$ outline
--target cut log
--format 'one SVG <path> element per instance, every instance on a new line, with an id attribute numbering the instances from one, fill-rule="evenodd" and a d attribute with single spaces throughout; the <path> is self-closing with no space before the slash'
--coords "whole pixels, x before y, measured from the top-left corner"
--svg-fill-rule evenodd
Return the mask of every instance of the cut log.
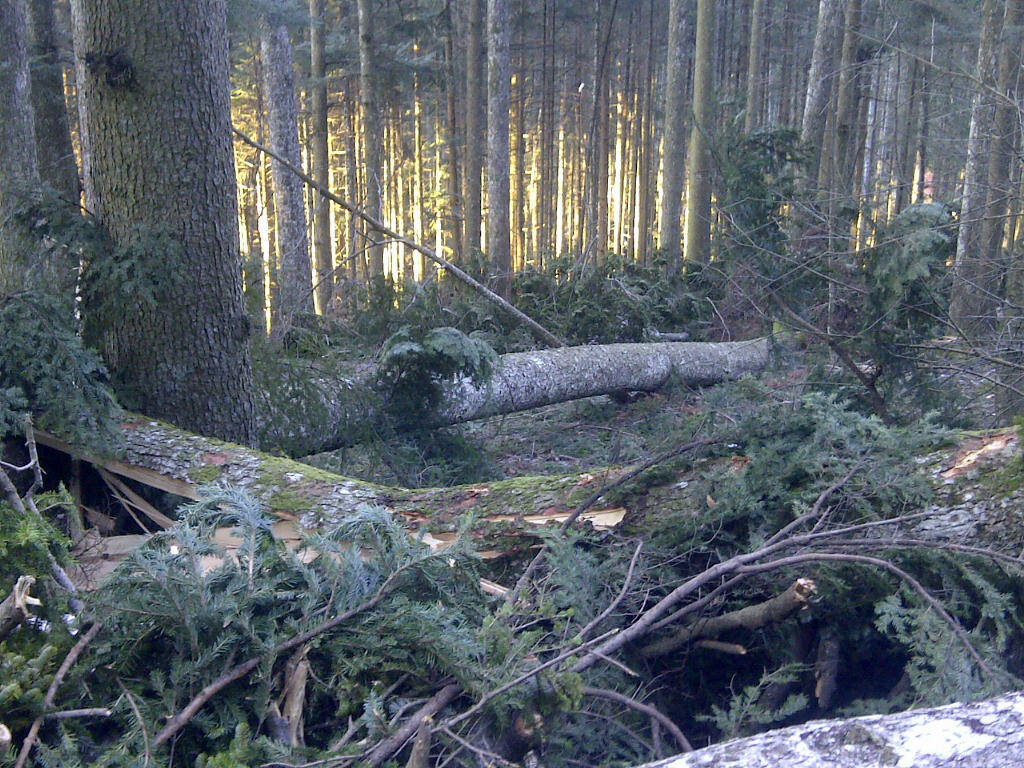
<path id="1" fill-rule="evenodd" d="M 816 721 L 727 742 L 645 765 L 638 768 L 692 768 L 718 766 L 741 766 L 745 768 L 860 768 L 866 766 L 906 766 L 916 768 L 947 768 L 954 766 L 977 768 L 1003 768 L 1020 765 L 1024 747 L 1024 694 L 1014 693 L 986 701 L 910 711 L 896 714 L 868 716 L 842 720 Z"/>
<path id="2" fill-rule="evenodd" d="M 268 513 L 278 517 L 273 534 L 291 546 L 299 545 L 302 531 L 328 527 L 354 513 L 362 504 L 383 505 L 402 518 L 408 529 L 436 549 L 453 543 L 460 518 L 472 511 L 478 516 L 480 533 L 489 532 L 479 554 L 492 558 L 522 544 L 522 536 L 538 526 L 561 523 L 599 487 L 616 479 L 625 470 L 613 469 L 564 477 L 533 477 L 494 482 L 486 485 L 413 490 L 387 487 L 338 475 L 299 462 L 272 456 L 245 447 L 199 436 L 160 422 L 140 418 L 122 425 L 125 452 L 117 461 L 89 455 L 79 456 L 106 471 L 188 499 L 198 499 L 200 485 L 225 484 L 246 490 Z M 131 535 L 102 538 L 94 534 L 86 535 L 75 551 L 82 570 L 75 578 L 81 587 L 91 588 L 147 537 Z M 623 507 L 601 508 L 595 505 L 581 516 L 597 529 L 608 529 L 618 524 L 627 513 Z M 80 455 L 56 436 L 37 431 L 37 442 L 73 455 Z M 229 531 L 218 531 L 219 545 L 231 550 Z"/>
<path id="3" fill-rule="evenodd" d="M 691 386 L 708 385 L 761 370 L 769 361 L 769 344 L 767 338 L 741 342 L 680 342 L 621 344 L 570 347 L 502 355 L 490 380 L 478 385 L 464 379 L 448 386 L 443 402 L 427 425 L 434 428 L 596 395 L 658 390 L 672 380 Z M 332 373 L 310 366 L 278 364 L 258 372 L 259 445 L 264 449 L 296 457 L 343 447 L 359 439 L 373 422 L 378 399 L 372 390 L 373 371 Z"/>

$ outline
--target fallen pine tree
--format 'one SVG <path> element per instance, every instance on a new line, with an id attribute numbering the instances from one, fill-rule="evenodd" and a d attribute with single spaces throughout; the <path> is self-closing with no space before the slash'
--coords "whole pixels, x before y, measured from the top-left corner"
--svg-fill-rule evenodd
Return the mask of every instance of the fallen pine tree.
<path id="1" fill-rule="evenodd" d="M 766 480 L 763 460 L 776 461 L 757 425 L 688 444 L 690 456 L 638 495 L 617 500 L 619 518 L 639 497 L 668 519 L 658 533 L 656 516 L 648 519 L 642 543 L 621 529 L 607 542 L 546 536 L 542 563 L 496 607 L 479 601 L 468 589 L 465 553 L 451 536 L 449 549 L 384 531 L 390 519 L 412 529 L 474 507 L 486 518 L 493 500 L 513 529 L 535 512 L 565 520 L 603 488 L 632 470 L 547 479 L 535 486 L 494 483 L 456 489 L 405 491 L 362 483 L 186 433 L 143 419 L 126 424 L 123 465 L 103 461 L 104 471 L 138 481 L 149 471 L 182 489 L 216 479 L 248 490 L 267 514 L 317 527 L 336 556 L 300 564 L 268 540 L 260 519 L 241 515 L 216 523 L 216 498 L 188 517 L 189 525 L 235 528 L 236 543 L 159 535 L 120 571 L 118 591 L 103 598 L 105 627 L 92 636 L 100 646 L 83 671 L 93 692 L 104 686 L 86 672 L 120 658 L 118 647 L 181 637 L 164 652 L 190 655 L 187 629 L 238 649 L 225 659 L 199 651 L 169 704 L 148 699 L 145 691 L 132 688 L 132 698 L 150 727 L 146 748 L 159 759 L 171 744 L 177 751 L 228 745 L 203 735 L 228 712 L 251 711 L 248 735 L 234 743 L 241 750 L 257 731 L 291 745 L 305 731 L 319 759 L 376 765 L 426 754 L 425 765 L 447 756 L 464 766 L 493 754 L 515 763 L 555 734 L 577 733 L 574 718 L 613 718 L 671 749 L 685 748 L 694 723 L 685 710 L 690 684 L 656 685 L 674 667 L 695 668 L 704 679 L 746 657 L 762 664 L 761 632 L 790 625 L 819 625 L 827 637 L 829 607 L 851 620 L 828 569 L 849 567 L 886 576 L 859 584 L 856 591 L 906 594 L 905 620 L 921 621 L 942 639 L 943 656 L 973 671 L 966 677 L 997 687 L 1008 684 L 998 660 L 976 646 L 980 639 L 931 592 L 937 586 L 912 570 L 923 552 L 981 554 L 1012 569 L 1016 554 L 982 553 L 979 544 L 994 533 L 1003 552 L 1020 547 L 1020 531 L 1011 539 L 1017 491 L 1009 484 L 995 494 L 991 476 L 1011 466 L 1017 439 L 1011 431 L 976 437 L 912 465 L 940 492 L 930 507 L 910 506 L 916 495 L 894 496 L 889 485 L 908 475 L 906 456 L 865 455 L 863 445 L 845 439 L 878 429 L 879 450 L 890 440 L 881 426 L 854 415 L 809 409 L 796 442 L 783 440 L 787 456 L 813 446 L 830 450 L 824 475 L 808 476 L 814 492 L 754 520 L 755 509 L 729 516 L 730 483 Z M 887 509 L 900 497 L 909 506 L 893 518 L 847 519 L 843 515 L 869 499 Z M 282 619 L 255 645 L 246 624 L 228 618 L 247 615 L 254 607 Z M 235 548 L 209 575 L 182 567 L 182 553 L 221 553 Z M 352 600 L 342 600 L 338 585 L 358 583 L 332 571 L 334 561 L 370 578 Z M 355 536 L 371 567 L 345 558 L 340 536 Z M 674 636 L 682 646 L 667 655 L 642 653 L 652 640 Z M 356 702 L 350 727 L 333 714 L 342 699 Z M 786 414 L 769 408 L 764 428 L 785 428 Z M 829 661 L 810 658 L 807 673 L 826 679 Z M 136 674 L 132 653 L 122 673 L 127 686 Z M 447 657 L 459 637 L 471 655 Z M 419 611 L 427 622 L 410 629 L 404 622 Z M 656 543 L 670 534 L 690 549 Z M 263 590 L 260 579 L 288 577 Z M 612 564 L 615 568 L 598 579 L 596 567 Z M 557 511 L 540 508 L 553 499 L 561 499 Z M 138 730 L 124 731 L 142 749 Z M 600 555 L 577 562 L 596 546 Z M 374 536 L 358 526 L 370 519 Z M 811 452 L 806 467 L 821 467 Z M 294 578 L 312 586 L 297 591 Z M 763 526 L 759 535 L 740 526 Z M 917 553 L 904 563 L 899 551 Z M 832 677 L 834 687 L 854 684 Z M 840 645 L 847 656 L 859 649 Z"/>
<path id="2" fill-rule="evenodd" d="M 658 390 L 673 380 L 687 386 L 705 386 L 762 370 L 768 364 L 770 348 L 767 338 L 739 342 L 666 342 L 567 347 L 502 355 L 484 380 L 474 380 L 468 375 L 443 385 L 443 396 L 437 407 L 422 415 L 421 426 L 443 426 L 596 395 Z M 298 457 L 349 445 L 371 425 L 381 407 L 388 408 L 375 391 L 375 370 L 344 374 L 301 363 L 278 362 L 256 370 L 259 375 L 260 446 L 266 450 Z"/>

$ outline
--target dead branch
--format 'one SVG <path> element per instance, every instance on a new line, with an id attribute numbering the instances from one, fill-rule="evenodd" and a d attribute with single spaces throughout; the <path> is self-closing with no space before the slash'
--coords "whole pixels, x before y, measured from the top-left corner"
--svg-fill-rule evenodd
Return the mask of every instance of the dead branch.
<path id="1" fill-rule="evenodd" d="M 76 662 L 78 658 L 103 627 L 102 622 L 95 622 L 85 634 L 81 636 L 65 657 L 50 683 L 43 700 L 42 709 L 44 713 L 52 707 L 58 690 L 64 678 Z M 33 722 L 28 733 L 25 738 L 13 768 L 23 768 L 30 752 L 37 739 L 39 730 L 46 715 L 40 715 Z"/>
<path id="2" fill-rule="evenodd" d="M 638 701 L 618 692 L 607 689 L 584 686 L 582 690 L 584 695 L 599 697 L 614 701 L 644 714 L 663 726 L 671 733 L 683 751 L 689 752 L 693 751 L 693 747 L 683 733 L 673 721 L 653 706 Z"/>
<path id="3" fill-rule="evenodd" d="M 640 655 L 648 659 L 670 653 L 696 639 L 713 639 L 725 632 L 738 628 L 755 629 L 785 620 L 797 611 L 806 608 L 818 590 L 814 581 L 808 578 L 798 578 L 789 588 L 768 600 L 720 615 L 703 618 L 677 630 L 669 637 L 658 640 L 641 648 Z"/>
<path id="4" fill-rule="evenodd" d="M 32 615 L 28 606 L 38 606 L 42 605 L 41 601 L 29 594 L 31 588 L 35 582 L 35 578 L 28 575 L 22 575 L 18 579 L 11 592 L 0 604 L 0 640 Z"/>
<path id="5" fill-rule="evenodd" d="M 412 738 L 418 734 L 422 723 L 426 718 L 431 718 L 452 701 L 463 691 L 460 685 L 454 683 L 445 686 L 435 695 L 393 734 L 373 747 L 364 757 L 366 764 L 373 766 L 379 766 L 397 752 Z M 429 729 L 425 738 L 429 747 Z"/>

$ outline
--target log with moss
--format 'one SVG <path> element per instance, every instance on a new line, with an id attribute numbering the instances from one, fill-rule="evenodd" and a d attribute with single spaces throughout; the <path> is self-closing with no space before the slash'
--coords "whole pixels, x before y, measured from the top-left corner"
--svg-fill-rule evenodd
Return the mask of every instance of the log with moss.
<path id="1" fill-rule="evenodd" d="M 475 382 L 466 377 L 446 386 L 440 405 L 422 419 L 425 426 L 444 426 L 602 394 L 659 390 L 672 380 L 688 386 L 708 385 L 764 369 L 769 359 L 769 343 L 766 338 L 740 342 L 681 342 L 618 344 L 560 348 L 502 355 L 487 380 Z M 334 372 L 300 364 L 275 362 L 261 370 L 258 404 L 260 415 L 259 444 L 263 449 L 298 457 L 350 445 L 369 429 L 382 404 L 373 387 L 373 370 Z"/>

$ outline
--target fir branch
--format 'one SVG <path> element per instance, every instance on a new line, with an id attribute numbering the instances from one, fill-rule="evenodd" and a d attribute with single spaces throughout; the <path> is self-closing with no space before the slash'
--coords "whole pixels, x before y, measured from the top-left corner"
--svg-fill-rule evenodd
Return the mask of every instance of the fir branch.
<path id="1" fill-rule="evenodd" d="M 97 621 L 90 628 L 76 643 L 67 654 L 51 681 L 44 698 L 41 709 L 44 713 L 53 706 L 57 692 L 64 678 L 81 654 L 101 630 L 104 623 Z M 28 733 L 25 738 L 13 768 L 23 768 L 30 752 L 36 740 L 45 715 L 40 715 L 33 722 Z"/>
<path id="2" fill-rule="evenodd" d="M 152 743 L 152 748 L 156 749 L 181 730 L 210 699 L 234 681 L 241 679 L 257 668 L 266 657 L 261 655 L 252 657 L 230 669 L 203 688 L 185 707 L 172 717 L 156 736 Z M 278 644 L 271 649 L 268 656 L 275 657 L 333 629 L 357 615 L 373 609 L 393 591 L 399 578 L 407 571 L 416 566 L 422 564 L 423 560 L 416 560 L 400 567 L 390 575 L 372 597 L 361 604 L 315 627 Z"/>

